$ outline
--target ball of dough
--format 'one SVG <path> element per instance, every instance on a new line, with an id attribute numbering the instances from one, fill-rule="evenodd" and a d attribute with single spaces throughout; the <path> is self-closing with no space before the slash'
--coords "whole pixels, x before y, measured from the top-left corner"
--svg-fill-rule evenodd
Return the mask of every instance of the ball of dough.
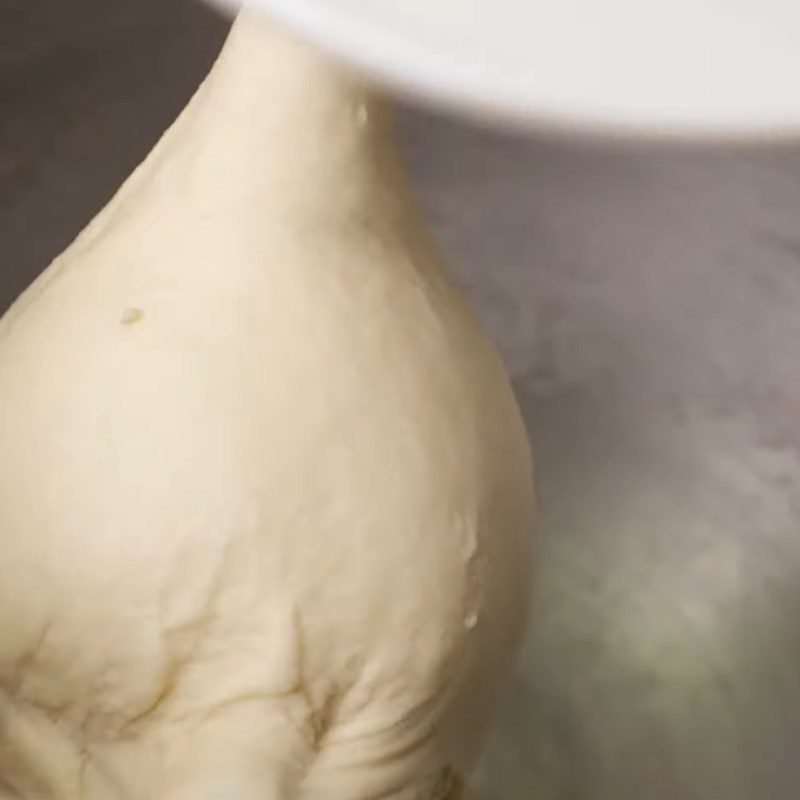
<path id="1" fill-rule="evenodd" d="M 493 695 L 511 663 L 526 603 L 533 502 L 527 438 L 504 370 L 465 305 L 444 277 L 397 165 L 384 111 L 358 81 L 245 11 L 216 67 L 182 116 L 105 210 L 0 321 L 0 779 L 19 800 L 349 800 L 454 798 L 476 755 Z"/>

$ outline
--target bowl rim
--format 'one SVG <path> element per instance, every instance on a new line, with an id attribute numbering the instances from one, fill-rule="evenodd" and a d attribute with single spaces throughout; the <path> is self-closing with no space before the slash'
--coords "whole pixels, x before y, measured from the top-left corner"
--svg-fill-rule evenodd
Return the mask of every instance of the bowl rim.
<path id="1" fill-rule="evenodd" d="M 597 104 L 593 109 L 568 102 L 560 102 L 543 94 L 537 97 L 503 86 L 497 77 L 465 64 L 463 59 L 456 62 L 374 20 L 316 0 L 244 0 L 247 4 L 265 10 L 278 22 L 386 88 L 415 100 L 514 128 L 555 133 L 579 138 L 621 140 L 671 140 L 676 142 L 785 140 L 800 135 L 800 93 L 792 108 L 759 115 L 732 108 L 713 117 L 652 114 L 641 108 L 636 109 Z M 224 5 L 239 7 L 243 0 L 216 0 Z"/>

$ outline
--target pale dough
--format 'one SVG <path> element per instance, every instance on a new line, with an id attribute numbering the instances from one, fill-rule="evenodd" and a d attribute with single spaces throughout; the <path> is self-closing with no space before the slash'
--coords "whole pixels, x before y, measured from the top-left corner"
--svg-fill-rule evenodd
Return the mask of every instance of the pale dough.
<path id="1" fill-rule="evenodd" d="M 356 80 L 245 11 L 216 67 L 183 115 L 106 209 L 0 322 L 0 781 L 20 800 L 427 800 L 456 795 L 477 753 L 493 693 L 508 671 L 526 606 L 533 499 L 528 442 L 503 368 L 464 304 L 444 278 L 396 162 L 384 112 Z"/>

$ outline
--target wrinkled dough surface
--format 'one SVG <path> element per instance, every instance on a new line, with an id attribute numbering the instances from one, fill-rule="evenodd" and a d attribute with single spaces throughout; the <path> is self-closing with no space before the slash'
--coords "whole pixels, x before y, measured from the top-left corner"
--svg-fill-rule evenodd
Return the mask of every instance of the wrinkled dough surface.
<path id="1" fill-rule="evenodd" d="M 527 440 L 501 365 L 460 299 L 445 281 L 395 162 L 383 111 L 350 77 L 245 12 L 212 74 L 177 123 L 99 217 L 0 321 L 0 779 L 22 800 L 201 800 L 221 797 L 428 800 L 455 795 L 477 752 L 492 695 L 505 674 L 518 637 L 528 578 L 528 545 L 533 507 Z"/>

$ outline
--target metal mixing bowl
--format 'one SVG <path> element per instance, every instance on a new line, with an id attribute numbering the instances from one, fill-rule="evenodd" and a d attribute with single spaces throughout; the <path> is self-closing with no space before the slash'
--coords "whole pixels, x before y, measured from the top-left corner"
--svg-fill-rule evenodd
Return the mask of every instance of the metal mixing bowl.
<path id="1" fill-rule="evenodd" d="M 800 407 L 800 147 L 721 152 L 601 151 L 505 137 L 409 114 L 404 127 L 422 195 L 459 275 L 507 358 L 534 442 L 543 508 L 540 578 L 529 643 L 517 685 L 505 705 L 481 776 L 486 800 L 797 800 L 800 789 Z"/>
<path id="2" fill-rule="evenodd" d="M 535 443 L 543 509 L 538 594 L 528 649 L 479 776 L 482 800 L 797 800 L 800 789 L 800 481 L 800 144 L 742 149 L 592 148 L 483 131 L 408 109 L 400 117 L 404 145 L 432 224 L 464 285 L 507 359 Z M 70 240 L 153 143 L 205 71 L 224 35 L 224 22 L 190 0 L 26 0 L 13 1 L 0 9 L 0 29 L 6 34 L 0 69 L 0 240 L 3 250 L 0 302 L 3 307 Z"/>

